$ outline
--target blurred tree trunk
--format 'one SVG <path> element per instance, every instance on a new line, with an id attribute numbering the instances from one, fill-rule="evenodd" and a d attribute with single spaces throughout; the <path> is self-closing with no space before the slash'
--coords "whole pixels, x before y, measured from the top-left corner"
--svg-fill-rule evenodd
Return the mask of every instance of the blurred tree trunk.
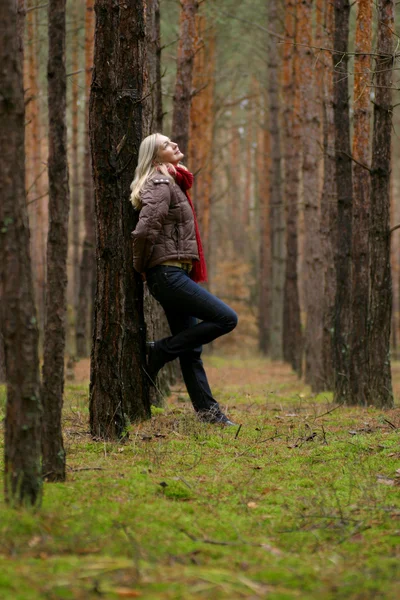
<path id="1" fill-rule="evenodd" d="M 71 132 L 72 134 L 71 145 L 71 186 L 72 190 L 71 199 L 71 220 L 72 230 L 71 234 L 72 248 L 72 291 L 74 316 L 76 321 L 76 315 L 78 302 L 80 270 L 80 195 L 78 143 L 79 129 L 79 109 L 78 105 L 79 93 L 78 79 L 79 61 L 78 55 L 79 49 L 79 41 L 78 37 L 79 25 L 78 3 L 74 2 L 72 9 L 72 37 L 71 41 L 72 49 L 72 124 Z"/>
<path id="2" fill-rule="evenodd" d="M 31 245 L 32 263 L 34 278 L 35 298 L 38 309 L 39 325 L 41 332 L 44 324 L 45 296 L 46 253 L 45 236 L 46 229 L 45 222 L 46 212 L 44 208 L 45 197 L 44 174 L 46 168 L 43 164 L 41 142 L 41 133 L 39 103 L 39 93 L 38 80 L 39 76 L 38 55 L 38 49 L 40 44 L 38 28 L 38 12 L 35 8 L 38 0 L 28 0 L 27 5 L 28 11 L 26 17 L 26 34 L 29 42 L 26 51 L 27 64 L 25 81 L 26 93 L 26 136 L 25 140 L 26 158 L 26 179 L 27 197 L 31 234 Z"/>
<path id="3" fill-rule="evenodd" d="M 253 173 L 252 156 L 254 120 L 255 116 L 253 106 L 253 99 L 250 98 L 246 107 L 247 111 L 247 126 L 245 132 L 245 173 L 244 194 L 243 205 L 241 215 L 241 221 L 243 232 L 246 237 L 249 233 L 250 217 L 252 190 L 252 179 Z M 244 250 L 248 245 L 244 243 Z"/>
<path id="4" fill-rule="evenodd" d="M 377 55 L 375 66 L 375 90 L 371 174 L 370 246 L 370 307 L 368 341 L 369 357 L 369 404 L 379 407 L 393 407 L 393 400 L 390 361 L 391 293 L 390 244 L 390 189 L 392 114 L 392 78 L 393 72 L 394 0 L 378 0 Z"/>
<path id="5" fill-rule="evenodd" d="M 195 91 L 192 101 L 190 116 L 189 167 L 195 175 L 194 186 L 192 191 L 206 258 L 209 258 L 210 224 L 210 219 L 212 188 L 212 158 L 214 119 L 215 51 L 215 31 L 208 26 L 204 15 L 196 15 L 196 53 L 194 61 L 193 80 L 193 87 Z"/>
<path id="6" fill-rule="evenodd" d="M 300 123 L 299 57 L 296 46 L 288 42 L 284 45 L 283 66 L 283 79 L 282 83 L 285 106 L 283 118 L 283 138 L 285 173 L 284 192 L 286 211 L 286 264 L 284 298 L 283 340 L 283 350 L 284 360 L 289 363 L 294 371 L 301 377 L 302 363 L 302 340 L 297 268 L 298 256 L 298 215 L 299 193 L 299 180 L 301 136 Z M 295 0 L 285 0 L 285 37 L 296 42 L 296 5 Z"/>
<path id="7" fill-rule="evenodd" d="M 304 243 L 304 277 L 306 324 L 304 345 L 305 353 L 305 381 L 310 384 L 312 391 L 317 393 L 323 389 L 322 356 L 322 304 L 323 282 L 321 275 L 322 271 L 322 245 L 320 233 L 319 190 L 318 161 L 318 145 L 320 137 L 320 112 L 317 97 L 317 74 L 314 53 L 311 47 L 313 43 L 312 35 L 313 7 L 313 0 L 305 0 L 298 4 L 298 32 L 300 63 L 299 65 L 302 107 L 302 139 L 303 145 L 302 170 L 305 238 Z"/>
<path id="8" fill-rule="evenodd" d="M 86 0 L 85 23 L 85 120 L 83 185 L 84 191 L 84 214 L 85 234 L 80 265 L 79 290 L 76 323 L 76 349 L 78 358 L 88 356 L 88 342 L 91 338 L 94 315 L 94 301 L 96 282 L 95 230 L 94 199 L 89 132 L 89 102 L 90 84 L 92 76 L 94 40 L 94 0 Z"/>
<path id="9" fill-rule="evenodd" d="M 271 166 L 270 163 L 270 143 L 269 120 L 265 108 L 262 114 L 264 121 L 261 127 L 258 128 L 257 151 L 257 169 L 259 216 L 260 229 L 259 234 L 260 241 L 259 258 L 259 295 L 258 318 L 258 327 L 259 335 L 258 346 L 261 353 L 265 355 L 269 355 L 271 330 L 270 309 L 271 287 L 270 289 L 271 275 L 271 270 L 270 223 L 269 219 L 270 211 L 270 198 L 269 175 Z"/>
<path id="10" fill-rule="evenodd" d="M 351 271 L 352 229 L 352 166 L 350 138 L 349 100 L 348 77 L 348 53 L 349 17 L 349 0 L 334 0 L 335 14 L 333 66 L 334 72 L 333 80 L 334 98 L 335 150 L 337 199 L 338 205 L 335 257 L 336 275 L 336 286 L 334 328 L 335 401 L 339 403 L 348 402 L 351 395 L 349 372 L 351 324 Z"/>
<path id="11" fill-rule="evenodd" d="M 0 98 L 0 144 L 2 149 L 7 148 L 7 152 L 0 152 L 0 185 L 2 192 L 0 207 L 0 321 L 4 343 L 5 360 L 7 368 L 7 398 L 5 424 L 4 463 L 5 500 L 11 504 L 34 505 L 40 503 L 42 486 L 41 474 L 40 423 L 41 412 L 38 343 L 38 332 L 30 255 L 29 230 L 25 194 L 25 112 L 22 65 L 21 22 L 23 11 L 17 16 L 17 3 L 13 0 L 3 0 L 0 4 L 0 21 L 2 25 L 2 34 L 0 38 L 0 71 L 2 75 L 2 92 Z"/>
<path id="12" fill-rule="evenodd" d="M 331 55 L 327 53 L 322 58 L 324 67 L 323 78 L 323 100 L 322 104 L 323 124 L 323 182 L 321 198 L 321 235 L 324 289 L 322 299 L 322 348 L 323 380 L 325 389 L 334 390 L 333 334 L 336 285 L 336 274 L 334 260 L 336 247 L 335 243 L 337 235 L 337 208 L 335 150 L 335 140 L 333 102 L 333 72 Z M 324 32 L 323 46 L 329 48 L 333 47 L 334 9 L 332 0 L 325 0 L 324 5 Z"/>
<path id="13" fill-rule="evenodd" d="M 48 175 L 49 179 L 49 225 L 47 249 L 46 307 L 45 316 L 43 378 L 42 385 L 42 399 L 44 412 L 42 422 L 43 477 L 49 481 L 65 481 L 65 457 L 61 424 L 64 384 L 64 360 L 66 329 L 66 300 L 69 202 L 66 115 L 65 23 L 65 14 L 66 0 L 49 0 L 48 25 L 49 50 L 47 75 L 48 79 L 49 133 Z"/>
<path id="14" fill-rule="evenodd" d="M 279 80 L 279 74 L 281 59 L 279 52 L 279 46 L 271 35 L 269 39 L 268 62 L 268 86 L 269 108 L 269 121 L 271 145 L 270 196 L 270 212 L 271 284 L 270 333 L 270 356 L 272 360 L 283 360 L 283 315 L 285 271 L 285 218 L 282 194 L 280 121 Z M 280 16 L 278 12 L 278 0 L 270 0 L 268 7 L 269 25 L 273 31 L 278 32 L 280 28 Z"/>
<path id="15" fill-rule="evenodd" d="M 192 96 L 192 82 L 195 48 L 194 41 L 195 43 L 196 30 L 195 19 L 198 8 L 198 0 L 181 0 L 180 31 L 177 58 L 177 65 L 176 80 L 173 104 L 172 129 L 172 139 L 178 144 L 181 151 L 185 156 L 186 162 L 188 161 L 189 135 L 190 119 L 190 111 Z"/>
<path id="16" fill-rule="evenodd" d="M 356 24 L 355 43 L 353 119 L 353 156 L 356 162 L 353 163 L 353 202 L 352 225 L 352 267 L 351 332 L 350 377 L 351 396 L 349 400 L 352 404 L 367 405 L 369 395 L 368 324 L 370 278 L 369 267 L 369 227 L 370 181 L 369 165 L 370 159 L 370 92 L 372 36 L 372 0 L 359 0 Z"/>
<path id="17" fill-rule="evenodd" d="M 126 415 L 133 421 L 150 417 L 149 385 L 143 369 L 145 362 L 145 326 L 143 308 L 143 287 L 140 275 L 134 272 L 131 237 L 137 218 L 128 200 L 142 134 L 142 99 L 147 91 L 143 83 L 147 81 L 146 62 L 146 4 L 141 0 L 133 0 L 126 4 L 112 5 L 106 0 L 96 0 L 96 33 L 95 37 L 94 72 L 91 88 L 90 111 L 90 129 L 96 209 L 96 236 L 97 280 L 94 340 L 91 357 L 90 403 L 90 426 L 92 435 L 97 439 L 116 439 L 124 436 L 127 424 Z"/>

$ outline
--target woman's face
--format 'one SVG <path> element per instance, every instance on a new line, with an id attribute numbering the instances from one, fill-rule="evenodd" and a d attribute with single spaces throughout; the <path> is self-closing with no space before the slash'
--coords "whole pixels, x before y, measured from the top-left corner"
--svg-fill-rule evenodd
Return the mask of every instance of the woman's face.
<path id="1" fill-rule="evenodd" d="M 159 135 L 158 138 L 159 146 L 156 158 L 156 161 L 163 163 L 169 163 L 173 165 L 177 165 L 181 161 L 184 156 L 180 151 L 178 145 L 170 140 L 167 136 Z"/>

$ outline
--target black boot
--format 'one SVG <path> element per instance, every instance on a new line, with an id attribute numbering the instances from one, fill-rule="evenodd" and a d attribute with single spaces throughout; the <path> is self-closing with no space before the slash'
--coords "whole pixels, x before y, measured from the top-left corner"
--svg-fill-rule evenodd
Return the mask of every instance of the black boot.
<path id="1" fill-rule="evenodd" d="M 151 385 L 155 386 L 156 379 L 157 375 L 160 370 L 165 364 L 165 360 L 161 354 L 160 350 L 156 347 L 156 342 L 146 342 L 147 364 L 147 368 L 145 371 L 149 378 Z"/>

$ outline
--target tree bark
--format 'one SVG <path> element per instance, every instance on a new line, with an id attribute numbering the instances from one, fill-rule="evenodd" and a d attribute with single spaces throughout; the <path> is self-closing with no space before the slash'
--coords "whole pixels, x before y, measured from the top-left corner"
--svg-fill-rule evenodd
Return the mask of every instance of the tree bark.
<path id="1" fill-rule="evenodd" d="M 392 289 L 390 259 L 390 183 L 391 161 L 392 105 L 392 84 L 393 62 L 394 0 L 378 0 L 377 55 L 375 66 L 375 91 L 371 175 L 370 247 L 370 275 L 371 279 L 370 296 L 370 312 L 368 337 L 369 359 L 369 403 L 379 407 L 393 407 L 393 398 L 390 363 L 390 336 Z"/>
<path id="2" fill-rule="evenodd" d="M 172 138 L 178 145 L 181 151 L 188 161 L 190 114 L 191 101 L 192 99 L 192 81 L 194 58 L 194 43 L 196 31 L 195 19 L 198 8 L 198 4 L 197 0 L 181 0 L 180 33 L 180 37 L 177 56 L 177 68 L 175 89 L 173 101 L 172 132 Z"/>
<path id="3" fill-rule="evenodd" d="M 78 78 L 79 62 L 78 53 L 79 49 L 78 32 L 79 25 L 78 12 L 78 5 L 76 2 L 73 7 L 72 58 L 72 97 L 72 107 L 71 164 L 71 185 L 72 189 L 71 200 L 71 217 L 72 233 L 71 237 L 72 245 L 72 291 L 74 316 L 76 322 L 76 318 L 79 290 L 80 268 L 80 194 L 78 145 L 79 125 L 79 109 L 78 105 L 79 93 Z"/>
<path id="4" fill-rule="evenodd" d="M 147 74 L 146 70 L 145 23 L 146 7 L 143 0 L 132 0 L 123 4 L 113 0 L 95 0 L 96 20 L 94 74 L 91 87 L 90 112 L 90 128 L 96 211 L 96 238 L 97 280 L 94 341 L 91 354 L 90 417 L 91 434 L 98 439 L 117 439 L 125 435 L 127 422 L 126 415 L 133 421 L 150 417 L 149 385 L 142 367 L 145 363 L 145 327 L 143 311 L 143 286 L 140 276 L 134 273 L 131 236 L 137 218 L 128 200 L 142 134 L 142 101 Z"/>
<path id="5" fill-rule="evenodd" d="M 215 71 L 215 31 L 209 28 L 205 15 L 196 15 L 196 51 L 193 74 L 193 86 L 195 90 L 191 106 L 190 121 L 189 166 L 195 177 L 192 193 L 200 229 L 206 260 L 209 256 L 210 224 L 212 185 L 212 156 L 214 124 L 214 93 Z"/>
<path id="6" fill-rule="evenodd" d="M 372 0 L 359 0 L 356 25 L 354 73 L 353 130 L 353 156 L 356 161 L 353 165 L 353 202 L 352 225 L 352 271 L 351 330 L 350 379 L 351 395 L 348 401 L 352 404 L 367 405 L 369 396 L 368 323 L 370 278 L 369 267 L 369 218 L 370 196 L 370 175 L 368 169 L 370 158 L 370 80 L 372 37 Z"/>
<path id="7" fill-rule="evenodd" d="M 283 342 L 283 350 L 284 360 L 289 363 L 294 371 L 301 377 L 302 363 L 302 340 L 297 268 L 298 256 L 298 220 L 300 152 L 301 142 L 300 119 L 299 66 L 299 58 L 296 46 L 289 43 L 284 45 L 283 68 L 283 96 L 285 100 L 285 105 L 283 123 L 283 138 L 285 173 L 284 192 L 286 211 L 286 265 L 284 295 Z M 285 0 L 285 36 L 296 42 L 296 4 L 294 0 Z"/>
<path id="8" fill-rule="evenodd" d="M 336 165 L 336 180 L 338 209 L 337 214 L 337 233 L 335 254 L 336 286 L 334 325 L 335 401 L 339 403 L 345 403 L 349 401 L 351 394 L 349 373 L 351 322 L 351 261 L 352 239 L 352 169 L 350 137 L 349 101 L 348 78 L 348 66 L 349 0 L 334 0 L 335 13 L 334 46 L 335 51 L 332 55 L 334 74 L 333 86 L 334 90 L 335 157 Z"/>
<path id="9" fill-rule="evenodd" d="M 285 269 L 285 219 L 282 193 L 280 124 L 279 77 L 280 60 L 279 49 L 275 39 L 271 35 L 269 39 L 268 73 L 269 119 L 271 146 L 270 198 L 271 272 L 271 303 L 270 316 L 271 320 L 270 333 L 270 356 L 272 360 L 283 360 L 283 316 Z M 277 0 L 269 0 L 269 25 L 273 31 L 279 31 L 279 20 Z"/>
<path id="10" fill-rule="evenodd" d="M 305 348 L 305 381 L 310 384 L 312 391 L 317 393 L 323 389 L 322 360 L 322 301 L 323 281 L 321 276 L 322 268 L 322 252 L 320 232 L 319 192 L 318 169 L 318 143 L 320 135 L 320 114 L 317 99 L 317 84 L 314 53 L 310 46 L 312 45 L 312 20 L 313 16 L 312 5 L 312 0 L 304 0 L 298 4 L 298 31 L 300 62 L 302 109 L 303 118 L 302 123 L 303 153 L 302 171 L 305 239 L 304 244 L 304 259 L 305 301 L 306 323 L 304 344 Z"/>
<path id="11" fill-rule="evenodd" d="M 160 0 L 147 0 L 147 49 L 151 104 L 151 120 L 149 123 L 149 130 L 152 132 L 162 132 L 163 122 L 163 116 L 161 62 L 161 42 L 160 19 Z"/>
<path id="12" fill-rule="evenodd" d="M 322 111 L 323 119 L 323 148 L 324 152 L 323 181 L 321 200 L 321 235 L 324 289 L 322 299 L 322 348 L 323 380 L 325 389 L 334 390 L 334 359 L 333 355 L 334 349 L 333 341 L 335 297 L 336 291 L 336 274 L 334 261 L 337 232 L 337 205 L 335 151 L 335 140 L 333 98 L 333 72 L 331 55 L 327 54 L 322 57 L 324 62 Z M 331 0 L 325 0 L 324 14 L 325 24 L 325 31 L 323 45 L 331 49 L 333 44 L 334 14 L 334 8 Z"/>
<path id="13" fill-rule="evenodd" d="M 63 443 L 61 422 L 64 385 L 64 360 L 66 329 L 66 300 L 69 202 L 66 115 L 65 23 L 65 12 L 66 0 L 49 0 L 48 24 L 49 48 L 48 71 L 49 139 L 48 172 L 49 182 L 49 227 L 47 245 L 47 268 L 42 397 L 44 411 L 42 425 L 43 476 L 48 481 L 65 481 L 65 453 Z"/>
<path id="14" fill-rule="evenodd" d="M 4 343 L 7 384 L 7 399 L 5 423 L 5 500 L 12 504 L 35 505 L 40 503 L 42 487 L 41 473 L 40 424 L 41 409 L 38 346 L 38 330 L 34 296 L 29 243 L 29 230 L 25 194 L 25 113 L 22 66 L 22 50 L 19 46 L 16 1 L 4 0 L 0 4 L 0 21 L 2 25 L 2 34 L 0 38 L 0 70 L 2 82 L 0 100 L 0 146 L 8 150 L 0 153 L 0 185 L 2 192 L 0 207 L 0 321 Z"/>
<path id="15" fill-rule="evenodd" d="M 268 118 L 264 110 L 264 125 L 260 128 L 257 143 L 257 157 L 258 155 L 257 167 L 259 218 L 260 227 L 259 236 L 260 241 L 259 256 L 259 278 L 258 329 L 259 334 L 258 345 L 260 352 L 264 355 L 269 355 L 271 332 L 270 305 L 271 291 L 270 285 L 271 279 L 271 249 L 270 244 L 271 240 L 269 215 L 270 213 L 270 191 L 269 184 L 270 162 L 270 135 Z"/>
<path id="16" fill-rule="evenodd" d="M 92 334 L 94 314 L 94 304 L 96 281 L 95 231 L 94 198 L 90 149 L 89 124 L 89 101 L 90 85 L 92 77 L 94 41 L 94 0 L 86 0 L 85 23 L 85 121 L 84 156 L 84 214 L 85 234 L 80 265 L 79 290 L 76 323 L 76 349 L 78 358 L 88 356 L 88 341 Z"/>

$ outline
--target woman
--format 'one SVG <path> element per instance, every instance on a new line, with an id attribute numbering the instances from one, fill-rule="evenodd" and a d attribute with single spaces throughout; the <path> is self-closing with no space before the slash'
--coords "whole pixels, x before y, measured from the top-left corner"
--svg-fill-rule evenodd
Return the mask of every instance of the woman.
<path id="1" fill-rule="evenodd" d="M 201 358 L 203 345 L 233 330 L 237 324 L 237 315 L 230 307 L 197 284 L 207 279 L 206 267 L 194 209 L 187 191 L 193 184 L 193 176 L 180 162 L 183 156 L 177 145 L 164 135 L 152 134 L 143 140 L 140 147 L 138 164 L 131 187 L 131 201 L 135 209 L 140 211 L 138 223 L 133 233 L 134 267 L 147 281 L 150 293 L 161 303 L 173 335 L 148 344 L 148 362 L 146 372 L 153 386 L 158 372 L 166 363 L 179 357 L 183 377 L 194 408 L 201 420 L 226 425 L 235 425 L 222 412 L 211 392 Z"/>

